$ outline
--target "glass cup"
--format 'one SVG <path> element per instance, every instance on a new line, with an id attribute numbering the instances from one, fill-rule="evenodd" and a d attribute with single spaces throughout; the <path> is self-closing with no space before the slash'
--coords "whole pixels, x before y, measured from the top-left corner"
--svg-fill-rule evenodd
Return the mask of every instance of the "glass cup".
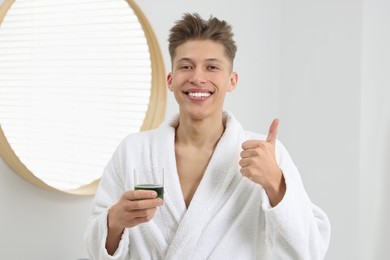
<path id="1" fill-rule="evenodd" d="M 157 192 L 157 197 L 163 199 L 164 195 L 164 169 L 162 168 L 135 168 L 133 172 L 134 182 L 134 190 L 153 190 Z"/>

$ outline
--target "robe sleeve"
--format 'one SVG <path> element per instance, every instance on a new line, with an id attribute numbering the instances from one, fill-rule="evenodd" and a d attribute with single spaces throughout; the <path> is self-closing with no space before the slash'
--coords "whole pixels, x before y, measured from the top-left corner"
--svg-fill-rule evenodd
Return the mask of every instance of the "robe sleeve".
<path id="1" fill-rule="evenodd" d="M 91 259 L 98 260 L 116 260 L 129 259 L 129 238 L 128 229 L 124 230 L 120 243 L 114 255 L 110 256 L 105 247 L 107 234 L 108 230 L 107 225 L 107 217 L 109 208 L 119 200 L 125 190 L 123 186 L 125 173 L 125 167 L 120 165 L 125 165 L 122 159 L 123 157 L 119 147 L 108 164 L 105 169 L 93 202 L 91 215 L 88 222 L 84 237 L 84 241 Z"/>
<path id="2" fill-rule="evenodd" d="M 286 182 L 286 192 L 282 200 L 279 204 L 272 208 L 265 192 L 263 197 L 266 198 L 263 202 L 262 206 L 265 213 L 266 225 L 267 241 L 273 252 L 278 258 L 286 260 L 288 259 L 295 260 L 319 260 L 324 258 L 328 248 L 330 239 L 330 223 L 326 214 L 318 207 L 312 203 L 305 190 L 299 173 L 297 169 L 284 146 L 278 140 L 277 145 L 277 158 Z"/>

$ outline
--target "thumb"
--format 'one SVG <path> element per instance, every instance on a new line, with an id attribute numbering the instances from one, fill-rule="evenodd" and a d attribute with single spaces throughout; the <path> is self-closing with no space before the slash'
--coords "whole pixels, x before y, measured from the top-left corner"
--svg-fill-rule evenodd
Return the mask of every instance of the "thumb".
<path id="1" fill-rule="evenodd" d="M 271 143 L 274 144 L 277 138 L 279 122 L 279 119 L 274 119 L 271 124 L 270 126 L 268 135 L 266 141 Z"/>

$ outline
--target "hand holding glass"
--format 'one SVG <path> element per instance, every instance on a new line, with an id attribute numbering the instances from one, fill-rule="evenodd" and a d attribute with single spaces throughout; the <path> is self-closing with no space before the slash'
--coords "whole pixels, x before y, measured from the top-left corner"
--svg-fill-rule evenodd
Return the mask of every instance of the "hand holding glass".
<path id="1" fill-rule="evenodd" d="M 135 168 L 133 172 L 134 182 L 134 190 L 153 190 L 157 192 L 157 198 L 159 198 L 163 199 L 164 191 L 164 169 L 160 168 L 151 168 L 153 169 L 145 168 Z"/>

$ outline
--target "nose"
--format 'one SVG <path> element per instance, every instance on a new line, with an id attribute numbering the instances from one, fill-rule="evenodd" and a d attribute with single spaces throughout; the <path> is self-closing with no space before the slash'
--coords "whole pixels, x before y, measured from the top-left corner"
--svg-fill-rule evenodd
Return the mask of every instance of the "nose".
<path id="1" fill-rule="evenodd" d="M 190 77 L 189 80 L 190 83 L 196 85 L 201 85 L 206 83 L 207 81 L 206 73 L 200 68 L 197 68 L 193 70 L 193 72 Z"/>

